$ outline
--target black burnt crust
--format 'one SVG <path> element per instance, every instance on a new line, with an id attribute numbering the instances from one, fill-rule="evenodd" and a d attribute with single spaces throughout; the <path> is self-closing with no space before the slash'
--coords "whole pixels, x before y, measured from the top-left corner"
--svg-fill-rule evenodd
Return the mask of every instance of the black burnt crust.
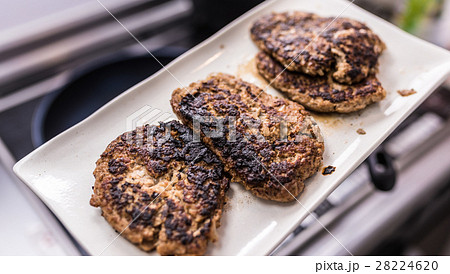
<path id="1" fill-rule="evenodd" d="M 316 160 L 321 158 L 323 150 L 323 143 L 319 142 L 312 128 L 308 127 L 303 132 L 298 129 L 305 123 L 304 118 L 309 115 L 300 105 L 276 98 L 271 97 L 255 86 L 246 82 L 228 75 L 221 74 L 217 76 L 211 76 L 206 80 L 191 84 L 187 93 L 181 89 L 174 91 L 171 102 L 175 113 L 188 126 L 193 127 L 193 121 L 199 121 L 202 140 L 224 162 L 226 170 L 233 174 L 233 179 L 242 183 L 249 189 L 268 189 L 263 198 L 270 198 L 285 190 L 285 185 L 295 182 L 302 183 L 304 174 L 310 174 L 310 170 L 306 171 L 302 168 L 318 171 L 315 165 Z M 297 119 L 295 125 L 290 129 L 288 140 L 280 139 L 279 133 L 280 123 L 287 114 Z M 250 114 L 256 107 L 264 118 L 256 119 Z M 274 132 L 262 138 L 263 123 L 268 132 Z M 286 107 L 286 113 L 278 110 Z M 287 196 L 285 201 L 294 199 Z M 214 135 L 205 134 L 215 131 Z M 222 128 L 216 126 L 223 123 Z M 306 138 L 298 138 L 301 134 Z M 255 134 L 251 129 L 257 129 Z M 292 157 L 294 153 L 298 158 Z M 277 196 L 276 200 L 282 200 Z"/>
<path id="2" fill-rule="evenodd" d="M 341 112 L 346 113 L 361 109 L 372 103 L 382 100 L 385 96 L 385 91 L 375 74 L 369 74 L 369 76 L 360 82 L 355 84 L 349 85 L 338 83 L 328 74 L 324 76 L 312 76 L 302 73 L 285 70 L 284 67 L 265 52 L 259 52 L 256 56 L 256 66 L 259 73 L 264 78 L 275 88 L 284 93 L 292 100 L 296 101 L 303 105 L 307 108 L 315 111 L 326 112 Z M 329 103 L 324 104 L 321 100 Z"/>
<path id="3" fill-rule="evenodd" d="M 372 71 L 376 70 L 378 58 L 385 46 L 383 42 L 365 24 L 347 18 L 321 17 L 312 13 L 300 12 L 285 12 L 283 13 L 274 13 L 263 16 L 253 24 L 250 31 L 251 37 L 260 49 L 264 51 L 280 62 L 289 70 L 303 72 L 313 76 L 326 74 L 328 72 L 340 71 L 332 77 L 339 82 L 349 84 L 361 81 Z M 340 68 L 339 64 L 347 64 Z"/>
<path id="4" fill-rule="evenodd" d="M 299 93 L 304 93 L 314 99 L 320 97 L 324 100 L 329 101 L 333 103 L 337 103 L 351 100 L 356 96 L 364 97 L 377 92 L 381 84 L 377 79 L 367 78 L 358 84 L 350 85 L 343 85 L 335 82 L 328 76 L 319 76 L 313 77 L 305 74 L 283 70 L 282 65 L 263 52 L 259 52 L 256 57 L 258 71 L 270 81 L 277 77 L 276 81 L 271 84 L 282 92 L 288 89 L 295 89 Z M 339 89 L 334 87 L 338 85 Z"/>
<path id="5" fill-rule="evenodd" d="M 165 233 L 164 241 L 175 242 L 185 246 L 203 246 L 202 242 L 210 238 L 210 229 L 212 220 L 220 217 L 222 208 L 226 199 L 225 194 L 229 187 L 229 176 L 224 170 L 223 165 L 215 155 L 201 143 L 193 140 L 193 134 L 191 130 L 177 121 L 171 121 L 157 126 L 147 125 L 123 134 L 110 144 L 97 163 L 97 168 L 94 174 L 97 180 L 91 202 L 92 206 L 101 206 L 105 217 L 105 212 L 117 214 L 126 222 L 130 223 L 129 230 L 133 233 L 141 233 L 146 230 L 152 230 L 154 238 L 146 241 L 154 241 L 158 246 L 158 234 Z M 170 180 L 169 184 L 165 191 L 149 189 L 151 186 L 138 180 L 128 182 L 124 179 L 128 172 L 132 172 L 136 165 L 144 166 L 155 182 L 159 180 Z M 107 170 L 98 170 L 102 163 L 107 163 Z M 195 212 L 188 210 L 194 208 Z"/>

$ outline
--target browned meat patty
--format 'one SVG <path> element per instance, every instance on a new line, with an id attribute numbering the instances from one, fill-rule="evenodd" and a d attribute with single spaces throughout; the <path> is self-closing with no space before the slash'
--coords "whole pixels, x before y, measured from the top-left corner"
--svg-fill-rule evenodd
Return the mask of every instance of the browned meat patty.
<path id="1" fill-rule="evenodd" d="M 225 193 L 229 185 L 229 180 L 219 159 L 201 143 L 194 141 L 192 131 L 187 127 L 176 121 L 172 121 L 158 126 L 145 126 L 123 134 L 110 143 L 97 162 L 94 173 L 95 183 L 90 204 L 95 207 L 100 207 L 104 217 L 116 231 L 123 232 L 121 235 L 147 252 L 155 248 L 162 255 L 201 255 L 205 253 L 208 241 L 216 239 L 215 229 L 219 226 L 225 199 Z"/>
<path id="2" fill-rule="evenodd" d="M 255 195 L 262 198 L 277 201 L 286 202 L 294 200 L 304 188 L 304 180 L 316 173 L 321 165 L 324 148 L 323 140 L 319 128 L 307 111 L 300 104 L 271 96 L 256 86 L 227 74 L 215 74 L 202 81 L 192 83 L 188 88 L 175 90 L 172 95 L 171 104 L 176 115 L 188 126 L 201 131 L 201 139 L 220 159 L 225 164 L 225 170 L 231 174 L 234 180 L 240 183 Z"/>
<path id="3" fill-rule="evenodd" d="M 258 72 L 275 88 L 287 95 L 291 99 L 301 104 L 309 109 L 320 112 L 332 112 L 347 113 L 356 111 L 364 108 L 371 104 L 382 100 L 385 96 L 386 92 L 374 74 L 371 74 L 361 82 L 353 85 L 346 85 L 338 83 L 329 75 L 319 77 L 319 76 L 314 77 L 301 73 L 283 70 L 283 66 L 264 52 L 259 52 L 256 57 L 256 64 Z"/>
<path id="4" fill-rule="evenodd" d="M 260 49 L 268 53 L 290 71 L 298 71 L 314 76 L 322 76 L 331 71 L 334 79 L 341 83 L 351 84 L 361 81 L 371 73 L 375 73 L 379 57 L 385 47 L 384 42 L 365 25 L 357 21 L 345 18 L 338 18 L 334 21 L 334 17 L 321 17 L 315 14 L 295 11 L 297 12 L 273 13 L 262 17 L 254 23 L 251 29 L 251 37 Z"/>

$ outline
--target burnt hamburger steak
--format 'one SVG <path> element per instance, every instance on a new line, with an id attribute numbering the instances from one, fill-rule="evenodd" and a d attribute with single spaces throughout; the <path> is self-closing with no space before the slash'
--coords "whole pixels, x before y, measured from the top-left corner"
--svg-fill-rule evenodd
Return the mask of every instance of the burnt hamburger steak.
<path id="1" fill-rule="evenodd" d="M 251 28 L 251 37 L 258 47 L 283 65 L 287 70 L 301 72 L 314 76 L 323 76 L 330 72 L 334 80 L 340 83 L 349 84 L 360 82 L 370 74 L 376 73 L 378 58 L 386 47 L 379 37 L 375 34 L 364 24 L 355 20 L 345 18 L 323 17 L 310 13 L 295 11 L 296 12 L 273 13 L 264 16 L 255 22 Z"/>
<path id="2" fill-rule="evenodd" d="M 201 255 L 205 253 L 208 242 L 216 240 L 216 229 L 219 225 L 223 207 L 226 199 L 225 194 L 229 186 L 228 176 L 224 171 L 223 165 L 215 155 L 200 142 L 194 141 L 192 131 L 187 127 L 176 121 L 156 125 L 147 125 L 123 134 L 110 143 L 97 162 L 94 172 L 95 183 L 90 204 L 95 207 L 100 207 L 103 217 L 124 237 L 145 251 L 156 249 L 160 255 Z"/>
<path id="3" fill-rule="evenodd" d="M 230 75 L 220 73 L 211 75 L 205 80 L 192 83 L 186 88 L 179 88 L 173 92 L 171 102 L 173 110 L 182 122 L 197 131 L 204 144 L 214 152 L 224 164 L 225 170 L 231 174 L 234 181 L 241 183 L 244 187 L 260 198 L 283 202 L 293 201 L 303 190 L 305 180 L 317 172 L 321 165 L 324 145 L 320 131 L 314 120 L 302 106 L 294 102 L 271 96 L 256 86 Z"/>
<path id="4" fill-rule="evenodd" d="M 283 93 L 292 100 L 297 102 L 309 109 L 320 112 L 329 112 L 348 113 L 363 109 L 373 103 L 378 102 L 385 98 L 386 92 L 374 74 L 369 74 L 369 76 L 359 83 L 351 85 L 347 85 L 336 82 L 330 74 L 323 76 L 311 76 L 301 73 L 284 70 L 282 65 L 264 52 L 259 52 L 256 57 L 256 64 L 258 72 L 275 88 Z"/>

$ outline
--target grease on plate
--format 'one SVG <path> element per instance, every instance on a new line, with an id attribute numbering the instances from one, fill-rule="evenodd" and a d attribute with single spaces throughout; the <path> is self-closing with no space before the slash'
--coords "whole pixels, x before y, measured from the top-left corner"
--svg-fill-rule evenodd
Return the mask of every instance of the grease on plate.
<path id="1" fill-rule="evenodd" d="M 247 75 L 248 74 L 253 76 L 259 80 L 260 80 L 261 83 L 267 83 L 267 82 L 258 72 L 256 67 L 256 63 L 255 56 L 248 61 L 244 63 L 239 64 L 238 68 L 237 69 L 236 75 L 242 78 L 243 75 Z"/>
<path id="2" fill-rule="evenodd" d="M 317 122 L 321 125 L 325 126 L 329 128 L 335 128 L 342 125 L 344 121 L 343 115 L 337 114 L 322 113 L 312 112 L 310 110 L 310 114 L 312 115 L 316 122 Z"/>
<path id="3" fill-rule="evenodd" d="M 365 135 L 366 133 L 364 129 L 360 128 L 358 128 L 356 132 L 360 135 Z"/>
<path id="4" fill-rule="evenodd" d="M 397 93 L 401 95 L 402 97 L 406 97 L 417 93 L 414 89 L 406 89 L 402 90 L 398 90 Z"/>

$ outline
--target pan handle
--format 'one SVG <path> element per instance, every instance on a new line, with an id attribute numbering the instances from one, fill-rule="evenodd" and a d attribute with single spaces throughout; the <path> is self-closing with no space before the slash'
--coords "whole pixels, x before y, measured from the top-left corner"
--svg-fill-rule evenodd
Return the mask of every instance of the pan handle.
<path id="1" fill-rule="evenodd" d="M 368 166 L 371 178 L 374 185 L 377 189 L 383 191 L 387 191 L 391 190 L 395 186 L 396 178 L 396 171 L 393 162 L 393 158 L 386 152 L 382 146 L 380 146 L 370 155 L 366 161 Z"/>

